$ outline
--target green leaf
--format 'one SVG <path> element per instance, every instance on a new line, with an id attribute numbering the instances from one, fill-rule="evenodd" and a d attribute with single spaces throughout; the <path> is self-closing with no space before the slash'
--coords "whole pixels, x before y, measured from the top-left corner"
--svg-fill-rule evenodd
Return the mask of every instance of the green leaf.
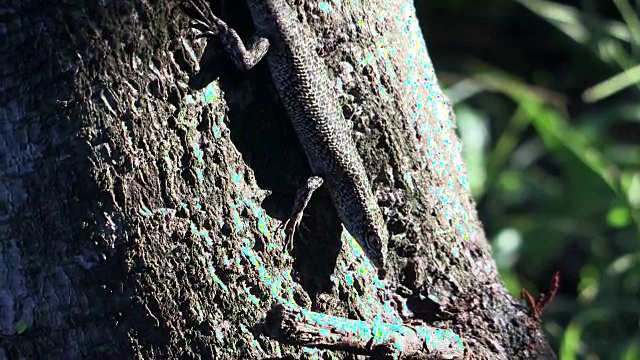
<path id="1" fill-rule="evenodd" d="M 15 324 L 15 328 L 18 335 L 20 335 L 26 331 L 28 327 L 28 324 L 26 320 L 22 319 L 21 319 Z"/>

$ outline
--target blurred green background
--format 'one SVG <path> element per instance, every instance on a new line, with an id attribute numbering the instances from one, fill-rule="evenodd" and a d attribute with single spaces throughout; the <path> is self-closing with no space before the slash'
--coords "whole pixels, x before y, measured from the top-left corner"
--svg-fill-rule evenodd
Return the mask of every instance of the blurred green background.
<path id="1" fill-rule="evenodd" d="M 561 359 L 640 359 L 640 64 L 640 1 L 617 0 L 552 2 L 535 0 L 439 1 L 416 0 L 416 6 L 431 57 L 441 84 L 454 104 L 474 196 L 500 271 L 510 291 L 518 296 L 524 287 L 534 295 L 549 290 L 551 276 L 558 270 L 561 274 L 561 287 L 554 301 L 543 315 L 544 328 Z"/>

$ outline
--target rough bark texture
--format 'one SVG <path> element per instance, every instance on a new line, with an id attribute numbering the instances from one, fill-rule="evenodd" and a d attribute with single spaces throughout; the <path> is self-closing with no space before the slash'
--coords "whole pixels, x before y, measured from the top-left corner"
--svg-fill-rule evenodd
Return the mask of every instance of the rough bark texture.
<path id="1" fill-rule="evenodd" d="M 25 1 L 1 4 L 0 171 L 0 358 L 187 358 L 260 359 L 285 356 L 313 358 L 329 351 L 280 344 L 267 336 L 263 324 L 268 310 L 280 303 L 293 303 L 316 312 L 371 322 L 387 309 L 385 319 L 398 319 L 373 289 L 380 286 L 372 267 L 341 233 L 341 227 L 327 193 L 320 190 L 311 203 L 290 257 L 284 253 L 283 235 L 274 229 L 288 215 L 297 184 L 309 175 L 309 168 L 264 64 L 249 73 L 237 73 L 210 41 L 206 68 L 197 64 L 206 41 L 196 39 L 173 1 L 133 1 L 129 2 Z M 391 289 L 409 297 L 412 312 L 433 326 L 448 327 L 464 338 L 475 359 L 550 358 L 546 342 L 528 309 L 508 294 L 499 278 L 470 195 L 451 108 L 437 83 L 410 0 L 327 1 L 299 0 L 290 2 L 317 37 L 318 49 L 336 80 L 336 94 L 339 98 L 391 231 L 389 281 Z M 248 40 L 254 27 L 242 1 L 217 2 L 212 7 Z"/>

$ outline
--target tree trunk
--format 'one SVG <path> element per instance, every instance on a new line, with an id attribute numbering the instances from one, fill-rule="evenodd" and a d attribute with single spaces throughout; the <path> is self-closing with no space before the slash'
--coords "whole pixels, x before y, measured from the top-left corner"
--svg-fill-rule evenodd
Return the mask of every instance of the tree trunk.
<path id="1" fill-rule="evenodd" d="M 2 217 L 0 224 L 0 359 L 157 358 L 214 358 L 219 359 L 312 358 L 332 351 L 281 344 L 265 326 L 267 312 L 281 304 L 366 322 L 398 320 L 398 313 L 376 289 L 385 286 L 405 297 L 410 317 L 433 327 L 447 328 L 464 339 L 465 352 L 479 359 L 553 358 L 534 313 L 507 293 L 498 275 L 471 198 L 451 107 L 439 88 L 410 0 L 329 1 L 305 0 L 288 1 L 316 36 L 317 50 L 325 60 L 347 119 L 353 121 L 352 133 L 391 232 L 388 284 L 381 284 L 374 270 L 342 228 L 326 190 L 315 193 L 289 255 L 278 226 L 289 214 L 296 188 L 311 172 L 264 63 L 245 74 L 234 69 L 215 41 L 210 41 L 201 66 L 198 61 L 206 40 L 195 40 L 195 32 L 186 28 L 187 18 L 172 1 L 48 2 L 33 0 L 1 4 L 3 20 L 0 65 L 2 76 L 0 162 Z M 243 1 L 213 2 L 213 9 L 249 40 L 253 25 Z M 335 358 L 350 358 L 347 352 L 333 351 Z"/>

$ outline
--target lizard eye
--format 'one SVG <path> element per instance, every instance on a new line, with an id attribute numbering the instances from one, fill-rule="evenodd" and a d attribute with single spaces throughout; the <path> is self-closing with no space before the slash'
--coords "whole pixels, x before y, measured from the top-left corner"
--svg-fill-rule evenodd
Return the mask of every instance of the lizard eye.
<path id="1" fill-rule="evenodd" d="M 373 230 L 370 230 L 365 233 L 366 238 L 365 239 L 364 244 L 366 248 L 363 248 L 367 256 L 372 263 L 379 269 L 384 269 L 385 267 L 386 247 L 383 247 L 382 239 L 377 231 Z M 380 278 L 384 278 L 384 274 L 379 273 Z"/>
<path id="2" fill-rule="evenodd" d="M 368 231 L 366 241 L 369 246 L 374 249 L 380 249 L 381 247 L 381 240 L 377 233 L 374 231 Z"/>

